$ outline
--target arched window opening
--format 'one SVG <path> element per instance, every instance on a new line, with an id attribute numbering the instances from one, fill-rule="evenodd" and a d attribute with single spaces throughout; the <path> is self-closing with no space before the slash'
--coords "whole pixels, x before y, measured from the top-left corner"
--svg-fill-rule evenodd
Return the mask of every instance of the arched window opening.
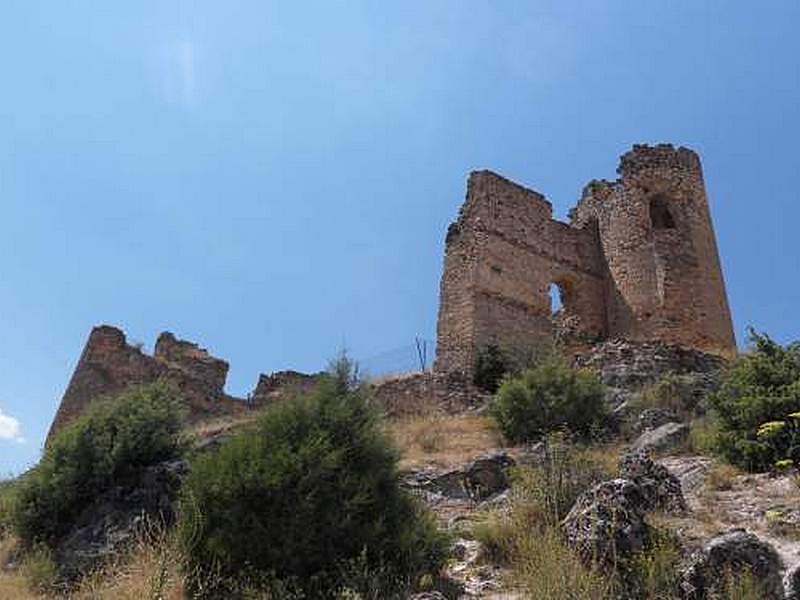
<path id="1" fill-rule="evenodd" d="M 664 195 L 660 194 L 650 199 L 650 216 L 652 228 L 656 230 L 667 229 L 675 229 L 675 221 L 668 207 L 668 200 Z"/>
<path id="2" fill-rule="evenodd" d="M 550 300 L 551 314 L 554 316 L 560 312 L 563 308 L 563 291 L 560 285 L 556 283 L 551 283 L 548 291 Z"/>

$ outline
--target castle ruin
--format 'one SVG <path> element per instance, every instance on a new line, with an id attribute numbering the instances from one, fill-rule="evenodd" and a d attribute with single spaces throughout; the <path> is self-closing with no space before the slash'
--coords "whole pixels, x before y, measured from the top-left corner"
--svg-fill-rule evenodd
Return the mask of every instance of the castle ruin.
<path id="1" fill-rule="evenodd" d="M 400 414 L 425 401 L 454 412 L 475 402 L 481 393 L 471 384 L 476 359 L 482 348 L 492 345 L 509 352 L 523 352 L 558 339 L 577 354 L 605 340 L 620 339 L 643 344 L 641 351 L 619 347 L 589 361 L 636 362 L 644 355 L 675 370 L 706 370 L 716 356 L 731 357 L 737 350 L 699 158 L 692 150 L 664 145 L 638 145 L 621 157 L 617 181 L 591 181 L 566 223 L 553 220 L 551 204 L 541 195 L 486 170 L 470 174 L 465 202 L 456 221 L 447 230 L 438 322 L 435 370 L 387 380 L 374 386 L 375 399 L 391 414 Z M 97 397 L 116 394 L 128 387 L 166 379 L 179 389 L 193 419 L 234 413 L 284 397 L 288 390 L 306 390 L 315 384 L 315 376 L 287 371 L 262 376 L 247 400 L 229 396 L 224 390 L 229 365 L 196 345 L 162 333 L 152 356 L 127 342 L 123 331 L 107 325 L 93 329 L 62 400 L 47 438 L 77 416 Z M 559 289 L 562 307 L 554 314 L 548 288 L 554 285 Z"/>
<path id="2" fill-rule="evenodd" d="M 735 338 L 699 158 L 691 149 L 662 144 L 656 146 L 636 145 L 621 158 L 616 181 L 592 181 L 585 188 L 578 204 L 570 213 L 570 224 L 553 220 L 551 204 L 541 195 L 486 170 L 470 174 L 465 202 L 456 221 L 448 227 L 438 320 L 436 372 L 471 374 L 480 348 L 493 345 L 510 352 L 522 352 L 560 336 L 573 348 L 621 337 L 635 342 L 653 340 L 727 357 L 735 354 Z M 550 285 L 557 286 L 563 307 L 554 315 L 549 294 Z"/>
<path id="3" fill-rule="evenodd" d="M 190 420 L 198 420 L 240 413 L 249 407 L 260 406 L 278 399 L 294 391 L 311 389 L 317 377 L 288 370 L 260 376 L 257 385 L 247 399 L 230 396 L 224 390 L 229 366 L 226 361 L 212 356 L 204 349 L 193 343 L 177 339 L 172 333 L 164 332 L 157 339 L 153 355 L 146 354 L 138 345 L 129 344 L 123 331 L 115 327 L 102 324 L 92 330 L 51 425 L 47 439 L 81 414 L 91 402 L 98 398 L 117 394 L 132 386 L 149 384 L 159 381 L 167 382 L 180 392 Z"/>

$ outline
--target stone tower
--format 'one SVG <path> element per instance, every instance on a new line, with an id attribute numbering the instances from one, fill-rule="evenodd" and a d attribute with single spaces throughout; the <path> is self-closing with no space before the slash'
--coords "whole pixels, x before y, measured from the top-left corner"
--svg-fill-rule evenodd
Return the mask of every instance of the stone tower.
<path id="1" fill-rule="evenodd" d="M 567 225 L 552 219 L 552 205 L 540 194 L 484 170 L 469 177 L 467 198 L 456 221 L 448 230 L 440 297 L 436 369 L 441 372 L 471 372 L 479 348 L 492 343 L 506 350 L 523 351 L 566 331 L 573 343 L 586 344 L 617 337 L 638 341 L 660 341 L 726 356 L 735 354 L 735 339 L 698 155 L 685 148 L 636 146 L 622 157 L 618 171 L 620 178 L 614 182 L 594 181 L 587 186 Z M 561 295 L 562 308 L 553 314 L 548 290 L 556 285 Z"/>

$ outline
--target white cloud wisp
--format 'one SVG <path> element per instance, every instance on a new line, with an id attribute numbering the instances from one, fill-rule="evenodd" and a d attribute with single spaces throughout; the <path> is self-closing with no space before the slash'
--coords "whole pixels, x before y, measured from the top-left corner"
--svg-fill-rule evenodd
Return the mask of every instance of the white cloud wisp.
<path id="1" fill-rule="evenodd" d="M 24 442 L 21 432 L 21 426 L 19 420 L 4 413 L 0 409 L 0 440 L 7 440 L 20 442 Z"/>

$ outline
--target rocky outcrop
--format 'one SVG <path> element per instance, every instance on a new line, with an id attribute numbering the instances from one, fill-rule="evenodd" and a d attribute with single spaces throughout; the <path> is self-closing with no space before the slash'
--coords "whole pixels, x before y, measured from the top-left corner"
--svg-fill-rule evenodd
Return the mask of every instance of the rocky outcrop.
<path id="1" fill-rule="evenodd" d="M 407 474 L 402 481 L 404 487 L 419 495 L 436 495 L 452 499 L 482 501 L 506 490 L 509 486 L 508 470 L 516 463 L 506 452 L 496 452 L 477 459 L 461 467 L 444 471 L 433 469 L 426 469 Z"/>
<path id="2" fill-rule="evenodd" d="M 151 528 L 170 527 L 175 519 L 175 502 L 182 478 L 188 473 L 188 464 L 179 459 L 148 467 L 135 482 L 125 485 L 117 485 L 101 494 L 85 508 L 68 533 L 55 546 L 54 557 L 60 576 L 67 580 L 73 580 L 114 557 Z"/>
<path id="3" fill-rule="evenodd" d="M 645 503 L 644 510 L 662 510 L 670 512 L 682 512 L 687 510 L 687 504 L 683 494 L 681 484 L 678 478 L 662 465 L 655 463 L 643 449 L 627 453 L 620 462 L 620 477 L 631 481 L 640 487 Z"/>
<path id="4" fill-rule="evenodd" d="M 677 448 L 688 439 L 690 429 L 688 425 L 684 423 L 668 422 L 654 429 L 645 431 L 636 439 L 632 445 L 634 450 L 641 450 L 649 452 L 663 452 Z"/>
<path id="5" fill-rule="evenodd" d="M 671 410 L 664 408 L 657 407 L 655 408 L 648 408 L 642 411 L 636 419 L 634 426 L 634 431 L 641 433 L 655 429 L 665 424 L 679 421 L 678 416 Z"/>
<path id="6" fill-rule="evenodd" d="M 684 597 L 689 600 L 704 600 L 721 591 L 718 586 L 730 575 L 748 571 L 762 587 L 764 600 L 780 600 L 784 597 L 781 573 L 782 565 L 776 550 L 769 544 L 761 540 L 754 534 L 741 529 L 734 529 L 711 539 L 698 551 L 693 554 L 681 575 L 681 587 Z"/>
<path id="7" fill-rule="evenodd" d="M 620 558 L 631 554 L 644 548 L 649 530 L 645 517 L 648 501 L 639 485 L 627 479 L 615 479 L 598 484 L 580 496 L 563 522 L 562 526 L 567 543 L 587 562 L 598 562 L 612 565 Z"/>
<path id="8" fill-rule="evenodd" d="M 800 563 L 789 570 L 786 574 L 784 584 L 789 600 L 800 600 Z"/>
<path id="9" fill-rule="evenodd" d="M 684 374 L 698 374 L 697 385 L 701 387 L 713 386 L 713 374 L 719 371 L 724 364 L 724 360 L 718 356 L 700 351 L 655 341 L 649 342 L 636 342 L 620 339 L 600 343 L 576 358 L 577 364 L 595 369 L 605 385 L 619 388 L 634 389 L 654 383 L 667 373 Z"/>

